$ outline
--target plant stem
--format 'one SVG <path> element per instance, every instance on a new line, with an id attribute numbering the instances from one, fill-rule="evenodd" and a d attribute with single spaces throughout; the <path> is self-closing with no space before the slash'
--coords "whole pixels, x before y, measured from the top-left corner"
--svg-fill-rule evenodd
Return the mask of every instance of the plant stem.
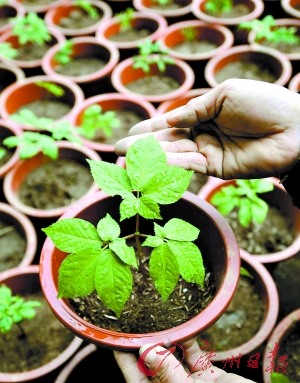
<path id="1" fill-rule="evenodd" d="M 138 261 L 138 265 L 140 266 L 142 258 L 142 252 L 141 245 L 139 237 L 140 235 L 139 231 L 140 215 L 138 214 L 136 214 L 136 223 L 135 238 L 137 249 Z M 137 198 L 139 198 L 139 192 L 137 192 Z"/>
<path id="2" fill-rule="evenodd" d="M 20 333 L 19 338 L 23 339 L 26 338 L 26 335 L 22 327 L 19 322 L 15 323 L 17 324 L 20 330 L 21 334 Z"/>
<path id="3" fill-rule="evenodd" d="M 0 231 L 0 237 L 5 235 L 14 230 L 14 227 L 13 226 L 9 226 L 1 230 Z"/>

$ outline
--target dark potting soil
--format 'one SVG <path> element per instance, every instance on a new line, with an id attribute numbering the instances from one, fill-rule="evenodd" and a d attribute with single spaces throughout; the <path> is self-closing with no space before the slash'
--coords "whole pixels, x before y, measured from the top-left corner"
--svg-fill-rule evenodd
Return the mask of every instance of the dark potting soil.
<path id="1" fill-rule="evenodd" d="M 53 2 L 53 0 L 22 0 L 22 4 L 26 7 L 26 6 L 30 6 L 45 5 L 49 4 Z"/>
<path id="2" fill-rule="evenodd" d="M 80 9 L 72 10 L 68 16 L 69 17 L 64 17 L 59 20 L 58 26 L 65 29 L 81 29 L 89 27 L 99 22 L 103 15 L 100 9 L 97 8 L 98 14 L 96 18 L 93 18 L 88 15 L 84 10 Z"/>
<path id="3" fill-rule="evenodd" d="M 15 60 L 28 61 L 40 60 L 45 54 L 50 47 L 50 45 L 44 44 L 46 45 L 42 46 L 35 44 L 26 44 L 28 45 L 21 46 L 17 48 L 18 53 L 16 57 L 14 58 Z"/>
<path id="4" fill-rule="evenodd" d="M 152 33 L 150 30 L 144 28 L 142 29 L 135 29 L 134 28 L 127 30 L 117 32 L 119 33 L 114 34 L 109 37 L 109 40 L 116 42 L 129 42 L 137 40 L 144 38 L 148 36 Z"/>
<path id="5" fill-rule="evenodd" d="M 283 356 L 287 356 L 286 362 L 289 364 L 285 367 L 286 371 L 286 375 L 288 379 L 289 379 L 291 383 L 299 383 L 300 379 L 300 356 L 299 352 L 300 348 L 300 326 L 299 321 L 294 327 L 292 331 L 283 342 L 279 349 L 278 353 L 278 357 Z"/>
<path id="6" fill-rule="evenodd" d="M 76 57 L 69 63 L 65 65 L 59 65 L 55 67 L 55 71 L 66 76 L 82 76 L 90 74 L 98 71 L 102 69 L 108 63 L 103 60 L 99 59 L 95 57 Z"/>
<path id="7" fill-rule="evenodd" d="M 250 13 L 250 10 L 246 5 L 242 4 L 237 4 L 236 6 L 235 4 L 231 10 L 227 12 L 228 11 L 221 12 L 217 14 L 209 12 L 204 12 L 211 16 L 217 17 L 220 18 L 235 18 L 244 16 Z"/>
<path id="8" fill-rule="evenodd" d="M 159 95 L 172 92 L 180 87 L 180 84 L 173 78 L 169 76 L 159 75 L 160 76 L 154 75 L 147 75 L 147 76 L 131 82 L 126 85 L 128 89 L 136 93 L 146 95 Z"/>
<path id="9" fill-rule="evenodd" d="M 7 17 L 0 17 L 0 28 L 4 26 L 9 23 L 9 18 Z"/>
<path id="10" fill-rule="evenodd" d="M 203 41 L 186 41 L 182 43 L 172 46 L 172 50 L 173 50 L 180 53 L 187 54 L 195 54 L 204 53 L 215 49 L 218 48 L 218 45 L 213 43 L 209 41 Z"/>
<path id="11" fill-rule="evenodd" d="M 206 183 L 208 179 L 208 176 L 206 175 L 201 174 L 197 173 L 194 173 L 192 176 L 191 181 L 189 185 L 187 190 L 195 194 L 197 194 Z"/>
<path id="12" fill-rule="evenodd" d="M 292 223 L 280 212 L 275 207 L 269 206 L 269 210 L 266 219 L 261 225 L 254 222 L 247 228 L 241 226 L 238 220 L 238 214 L 236 210 L 234 210 L 225 217 L 232 229 L 234 233 L 240 248 L 245 250 L 254 255 L 269 254 L 283 250 L 292 244 L 295 238 L 295 234 L 292 228 Z"/>
<path id="13" fill-rule="evenodd" d="M 20 264 L 25 253 L 26 247 L 27 246 L 26 241 L 24 237 L 15 226 L 11 224 L 4 221 L 0 220 L 0 272 L 16 267 Z"/>
<path id="14" fill-rule="evenodd" d="M 249 79 L 268 82 L 273 84 L 276 80 L 275 76 L 266 68 L 253 62 L 241 61 L 230 63 L 226 65 L 218 71 L 214 76 L 219 84 L 227 79 L 234 78 L 245 79 Z"/>
<path id="15" fill-rule="evenodd" d="M 1 167 L 7 163 L 10 159 L 14 153 L 15 151 L 14 149 L 10 149 L 8 148 L 0 142 L 0 148 L 3 148 L 5 150 L 5 154 L 4 155 L 0 160 L 0 167 Z"/>
<path id="16" fill-rule="evenodd" d="M 85 194 L 92 184 L 93 179 L 89 170 L 88 167 L 71 160 L 61 159 L 60 159 L 46 163 L 40 166 L 36 169 L 28 174 L 20 185 L 19 193 L 19 197 L 22 202 L 27 205 L 39 209 L 51 209 L 69 205 L 77 200 Z"/>
<path id="17" fill-rule="evenodd" d="M 72 107 L 66 103 L 64 102 L 49 99 L 47 99 L 42 100 L 36 100 L 23 106 L 15 112 L 17 113 L 21 110 L 24 109 L 28 109 L 32 111 L 37 117 L 45 117 L 50 118 L 54 120 L 56 120 L 63 117 L 70 112 L 70 111 Z"/>
<path id="18" fill-rule="evenodd" d="M 166 5 L 152 4 L 149 8 L 160 10 L 174 10 L 179 9 L 183 7 L 183 5 L 174 1 L 169 4 Z"/>
<path id="19" fill-rule="evenodd" d="M 265 306 L 258 288 L 251 278 L 241 275 L 239 280 L 237 289 L 229 306 L 225 313 L 220 318 L 217 322 L 205 331 L 199 336 L 199 341 L 204 339 L 204 340 L 208 341 L 215 351 L 225 351 L 240 346 L 252 338 L 257 332 L 261 326 L 265 310 Z"/>
<path id="20" fill-rule="evenodd" d="M 203 289 L 196 284 L 188 283 L 181 278 L 166 302 L 163 302 L 149 275 L 148 261 L 152 248 L 143 247 L 143 258 L 140 267 L 140 271 L 132 269 L 133 277 L 133 289 L 131 295 L 126 303 L 119 319 L 116 318 L 115 314 L 104 306 L 97 296 L 96 291 L 84 298 L 77 298 L 70 300 L 71 305 L 74 311 L 85 320 L 99 327 L 126 333 L 146 333 L 159 331 L 177 326 L 192 318 L 204 309 L 212 300 L 215 294 L 215 285 L 211 273 L 207 272 Z"/>
<path id="21" fill-rule="evenodd" d="M 28 295 L 24 296 L 24 300 L 37 300 L 43 305 L 36 308 L 36 316 L 31 320 L 24 320 L 21 324 L 22 328 L 26 335 L 24 338 L 17 324 L 13 324 L 11 331 L 7 334 L 1 334 L 0 339 L 0 371 L 8 373 L 22 372 L 37 368 L 49 362 L 58 356 L 70 344 L 75 336 L 61 324 L 54 315 L 48 305 L 41 291 Z"/>

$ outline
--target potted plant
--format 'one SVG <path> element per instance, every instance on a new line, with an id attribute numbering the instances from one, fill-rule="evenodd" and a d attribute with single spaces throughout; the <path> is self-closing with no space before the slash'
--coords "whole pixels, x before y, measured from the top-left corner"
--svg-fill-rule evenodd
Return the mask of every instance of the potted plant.
<path id="1" fill-rule="evenodd" d="M 112 17 L 112 9 L 106 2 L 98 0 L 92 0 L 88 1 L 82 0 L 77 0 L 73 1 L 68 1 L 53 8 L 46 12 L 45 19 L 46 24 L 53 27 L 55 26 L 61 33 L 68 37 L 82 36 L 87 35 L 93 35 L 101 24 L 104 21 Z"/>
<path id="2" fill-rule="evenodd" d="M 33 263 L 37 248 L 37 236 L 36 231 L 31 221 L 23 214 L 18 211 L 8 204 L 0 202 L 0 237 L 1 253 L 0 272 L 2 272 L 17 267 L 24 267 Z"/>
<path id="3" fill-rule="evenodd" d="M 133 0 L 133 4 L 134 8 L 138 10 L 138 11 L 159 13 L 168 19 L 168 22 L 172 23 L 173 20 L 177 20 L 188 15 L 191 11 L 192 0 Z"/>
<path id="4" fill-rule="evenodd" d="M 219 211 L 229 218 L 241 249 L 241 254 L 247 253 L 252 255 L 260 262 L 266 264 L 278 262 L 288 258 L 298 253 L 300 246 L 299 227 L 300 211 L 295 207 L 277 178 L 271 178 L 263 180 L 235 180 L 225 181 L 211 177 L 207 184 L 200 190 L 199 197 L 218 206 Z M 269 229 L 267 224 L 272 214 Z M 228 203 L 224 202 L 227 198 Z"/>
<path id="5" fill-rule="evenodd" d="M 33 265 L 21 268 L 15 268 L 7 271 L 0 274 L 0 280 L 1 286 L 7 286 L 1 300 L 1 308 L 7 320 L 6 325 L 10 318 L 7 314 L 6 308 L 17 311 L 16 303 L 23 306 L 24 310 L 19 312 L 15 319 L 15 323 L 20 320 L 21 315 L 32 319 L 24 319 L 21 324 L 24 335 L 21 331 L 17 323 L 13 325 L 7 334 L 2 334 L 0 341 L 2 358 L 1 356 L 0 382 L 21 382 L 30 381 L 39 378 L 47 379 L 47 374 L 57 369 L 67 361 L 81 345 L 82 341 L 73 335 L 61 326 L 47 305 L 41 291 L 39 280 L 39 265 Z M 40 307 L 36 307 L 36 316 L 32 312 L 33 306 L 38 305 L 27 303 L 31 301 L 37 301 Z"/>
<path id="6" fill-rule="evenodd" d="M 255 46 L 245 45 L 241 45 L 232 47 L 209 60 L 205 68 L 204 75 L 207 82 L 213 88 L 223 81 L 229 78 L 243 78 L 254 79 L 260 81 L 264 81 L 277 84 L 283 86 L 287 84 L 291 77 L 292 73 L 292 66 L 290 61 L 285 54 L 282 53 L 275 49 L 259 45 Z"/>
<path id="7" fill-rule="evenodd" d="M 15 17 L 24 16 L 25 12 L 25 9 L 20 4 L 16 2 L 12 3 L 7 1 L 8 0 L 1 0 L 0 5 L 0 35 L 2 34 L 12 27 L 11 20 L 9 20 Z"/>
<path id="8" fill-rule="evenodd" d="M 68 79 L 60 77 L 42 75 L 44 76 L 33 76 L 12 84 L 1 93 L 0 106 L 0 114 L 3 119 L 10 119 L 11 115 L 16 113 L 23 108 L 30 109 L 39 117 L 46 117 L 51 118 L 57 121 L 67 118 L 72 109 L 81 103 L 84 99 L 84 94 L 79 85 Z M 27 130 L 32 130 L 32 128 L 24 123 L 15 123 L 17 126 Z"/>
<path id="9" fill-rule="evenodd" d="M 45 12 L 52 8 L 57 6 L 66 1 L 67 0 L 15 0 L 14 2 L 18 3 L 18 4 L 22 5 L 27 13 L 31 12 L 35 12 L 41 16 L 42 17 L 44 16 Z"/>
<path id="10" fill-rule="evenodd" d="M 150 40 L 140 45 L 140 54 L 131 58 L 125 59 L 116 66 L 112 73 L 111 80 L 114 87 L 118 92 L 128 94 L 134 94 L 151 102 L 157 103 L 180 96 L 184 93 L 192 88 L 195 76 L 191 67 L 183 61 L 178 59 L 174 59 L 168 55 L 167 50 L 162 50 L 158 42 L 152 43 Z"/>
<path id="11" fill-rule="evenodd" d="M 90 161 L 91 172 L 102 191 L 97 193 L 68 210 L 57 222 L 43 230 L 48 236 L 43 247 L 40 262 L 40 277 L 44 293 L 50 306 L 62 323 L 83 338 L 104 348 L 135 350 L 147 341 L 161 344 L 168 339 L 169 343 L 191 338 L 211 325 L 221 314 L 229 304 L 238 281 L 240 263 L 235 240 L 229 227 L 215 209 L 205 202 L 188 192 L 181 198 L 193 173 L 178 167 L 167 167 L 166 162 L 166 155 L 156 140 L 151 135 L 145 139 L 140 140 L 131 146 L 126 156 L 126 169 L 109 163 Z M 179 303 L 172 292 L 181 273 L 180 283 L 184 280 L 194 281 L 193 286 L 200 295 L 199 285 L 206 284 L 212 275 L 204 272 L 203 265 L 207 271 L 211 269 L 216 283 L 215 295 L 204 310 L 185 323 L 182 316 L 188 312 L 185 307 L 180 313 L 175 309 L 171 321 L 178 320 L 174 327 L 159 319 L 165 317 L 161 310 L 169 310 L 173 299 Z M 72 297 L 86 296 L 94 290 L 95 284 L 99 295 L 103 303 L 97 299 L 98 308 L 93 312 L 102 314 L 98 318 L 108 321 L 103 328 L 91 323 L 97 318 L 87 320 L 83 319 L 66 296 Z M 86 259 L 83 248 L 93 255 L 93 264 L 100 262 L 96 275 L 94 266 L 81 266 L 80 277 L 72 273 L 72 279 L 79 282 L 73 290 L 68 282 L 68 268 L 73 269 L 72 262 L 76 258 Z M 185 249 L 183 258 L 174 258 L 165 246 L 172 248 L 174 252 L 183 246 Z M 58 232 L 70 233 L 70 228 L 75 236 L 67 250 L 67 243 Z M 149 287 L 148 262 L 144 263 L 144 255 L 148 260 L 152 247 L 154 247 L 150 260 L 150 274 L 156 287 Z M 165 302 L 157 311 L 152 307 L 148 310 L 153 292 L 155 302 Z M 145 283 L 143 289 L 147 293 L 139 296 L 134 287 Z M 188 285 L 184 291 L 179 286 L 179 296 L 188 291 L 192 294 L 192 286 Z M 126 304 L 138 303 L 138 308 L 127 311 Z M 94 225 L 98 227 L 99 234 L 106 244 L 101 251 L 101 240 Z M 138 327 L 146 329 L 143 333 L 137 333 Z M 74 299 L 72 303 L 80 303 L 79 297 Z M 128 217 L 126 221 L 119 226 L 118 222 Z M 139 256 L 135 257 L 134 242 Z M 122 328 L 121 333 L 115 330 L 115 326 Z M 101 266 L 103 260 L 109 269 Z M 131 234 L 131 224 L 136 234 Z M 202 301 L 198 295 L 195 303 Z M 134 272 L 139 263 L 140 271 Z M 106 275 L 104 279 L 100 275 L 103 271 Z M 154 228 L 150 218 L 155 219 Z M 105 234 L 111 227 L 111 234 Z M 73 253 L 66 258 L 66 252 Z M 136 193 L 132 194 L 132 188 L 136 189 Z M 183 218 L 188 218 L 188 222 L 183 222 Z M 133 284 L 131 272 L 135 278 Z M 133 293 L 134 299 L 128 299 Z M 180 234 L 173 234 L 179 229 Z M 195 244 L 188 241 L 195 239 Z M 185 294 L 182 299 L 189 299 Z M 58 288 L 58 271 L 59 267 L 59 284 Z M 105 279 L 108 284 L 100 282 Z M 172 203 L 171 210 L 167 205 Z M 198 229 L 202 231 L 198 237 Z M 150 231 L 151 235 L 143 234 Z M 146 305 L 144 310 L 140 305 Z M 118 278 L 112 277 L 117 273 Z M 158 202 L 164 205 L 159 207 Z M 171 299 L 167 299 L 171 293 Z"/>
<path id="12" fill-rule="evenodd" d="M 107 92 L 107 82 L 110 81 L 110 75 L 113 69 L 119 61 L 119 51 L 114 45 L 108 42 L 102 42 L 94 37 L 88 36 L 71 38 L 67 41 L 52 47 L 43 57 L 41 65 L 43 70 L 46 75 L 51 76 L 55 75 L 58 78 L 68 78 L 78 84 L 83 90 L 86 97 L 91 97 L 100 92 L 100 88 Z"/>
<path id="13" fill-rule="evenodd" d="M 263 379 L 264 383 L 281 383 L 279 382 L 287 383 L 297 381 L 299 374 L 299 361 L 297 358 L 297 351 L 299 348 L 300 340 L 299 335 L 300 309 L 297 309 L 290 313 L 278 323 L 275 329 L 268 340 L 263 357 Z M 287 378 L 284 381 L 283 378 Z M 281 376 L 282 380 L 279 379 Z"/>
<path id="14" fill-rule="evenodd" d="M 15 57 L 8 58 L 4 56 L 2 56 L 3 61 L 14 64 L 21 68 L 25 71 L 27 76 L 33 75 L 37 75 L 39 70 L 41 73 L 41 60 L 46 51 L 53 45 L 59 42 L 65 41 L 65 37 L 57 30 L 46 25 L 43 19 L 39 17 L 36 13 L 32 12 L 24 16 L 16 17 L 12 22 L 12 28 L 2 35 L 0 37 L 0 43 L 9 43 L 15 51 Z"/>
<path id="15" fill-rule="evenodd" d="M 280 3 L 282 8 L 286 13 L 294 18 L 299 19 L 300 15 L 299 5 L 299 0 L 280 0 Z"/>
<path id="16" fill-rule="evenodd" d="M 2 63 L 0 63 L 0 79 L 1 77 L 0 84 L 0 94 L 6 87 L 15 82 L 17 82 L 24 79 L 25 78 L 25 74 L 23 70 L 17 66 L 12 64 Z M 0 51 L 1 49 L 2 43 L 1 45 L 0 43 Z"/>
<path id="17" fill-rule="evenodd" d="M 129 6 L 125 11 L 118 13 L 113 17 L 103 22 L 102 26 L 96 32 L 96 37 L 112 43 L 119 49 L 122 60 L 137 53 L 138 51 L 138 45 L 149 38 L 152 42 L 158 39 L 167 26 L 167 20 L 161 15 L 148 12 L 137 12 Z"/>

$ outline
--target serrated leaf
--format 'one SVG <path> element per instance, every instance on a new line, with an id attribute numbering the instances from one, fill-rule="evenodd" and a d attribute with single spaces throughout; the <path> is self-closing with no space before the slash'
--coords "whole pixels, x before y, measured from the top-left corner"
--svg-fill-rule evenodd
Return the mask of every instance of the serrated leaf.
<path id="1" fill-rule="evenodd" d="M 152 179 L 150 183 L 143 189 L 143 194 L 149 196 L 158 203 L 163 204 L 168 204 L 173 203 L 179 200 L 187 189 L 192 177 L 193 171 L 186 170 L 177 166 L 165 166 L 159 170 Z"/>
<path id="2" fill-rule="evenodd" d="M 161 215 L 160 214 L 160 209 L 158 204 L 149 197 L 147 196 L 143 196 L 139 199 L 140 201 L 138 212 L 141 216 L 147 219 L 162 219 Z"/>
<path id="3" fill-rule="evenodd" d="M 156 236 L 161 238 L 165 238 L 166 235 L 164 227 L 161 226 L 154 222 L 154 231 Z"/>
<path id="4" fill-rule="evenodd" d="M 129 265 L 132 266 L 137 269 L 138 267 L 134 249 L 132 246 L 128 246 L 125 239 L 123 238 L 119 238 L 110 243 L 109 248 L 115 252 L 118 256 L 124 263 Z"/>
<path id="5" fill-rule="evenodd" d="M 175 255 L 178 262 L 180 275 L 188 282 L 198 284 L 203 288 L 205 275 L 205 270 L 201 253 L 198 247 L 194 243 L 190 242 L 179 242 L 171 240 L 168 243 L 171 252 Z"/>
<path id="6" fill-rule="evenodd" d="M 177 218 L 172 218 L 174 219 L 171 219 L 165 224 L 164 229 L 166 234 L 166 238 L 171 239 L 178 241 L 193 241 L 197 239 L 200 231 L 199 229 L 185 221 Z"/>
<path id="7" fill-rule="evenodd" d="M 250 224 L 252 220 L 252 209 L 250 200 L 246 199 L 247 198 L 242 198 L 240 202 L 240 207 L 238 213 L 238 217 L 239 221 L 243 227 L 248 227 Z"/>
<path id="8" fill-rule="evenodd" d="M 67 218 L 65 219 L 59 220 L 46 228 L 42 229 L 46 234 L 52 241 L 55 246 L 62 251 L 67 252 L 73 253 L 83 249 L 90 250 L 94 249 L 99 251 L 101 249 L 102 243 L 100 239 L 96 228 L 89 222 L 82 219 L 76 218 Z"/>
<path id="9" fill-rule="evenodd" d="M 174 289 L 178 281 L 179 275 L 179 268 L 177 260 L 167 244 L 164 243 L 159 246 L 153 249 L 150 259 L 149 263 L 150 269 L 150 275 L 158 291 L 162 297 L 162 301 L 166 301 L 169 296 Z"/>
<path id="10" fill-rule="evenodd" d="M 166 155 L 158 142 L 153 135 L 150 135 L 146 138 L 137 140 L 128 150 L 126 157 L 126 165 L 127 173 L 130 179 L 131 183 L 133 189 L 139 191 L 143 191 L 147 186 L 151 180 L 157 173 L 161 167 L 165 167 L 166 163 Z"/>
<path id="11" fill-rule="evenodd" d="M 105 306 L 114 311 L 117 317 L 119 317 L 124 306 L 129 297 L 132 290 L 132 275 L 129 266 L 124 264 L 109 248 L 108 250 L 103 251 L 100 258 L 97 266 L 95 280 L 96 290 L 99 297 Z"/>
<path id="12" fill-rule="evenodd" d="M 89 163 L 92 175 L 98 187 L 110 196 L 119 195 L 124 198 L 131 197 L 132 193 L 132 188 L 130 182 L 125 169 L 121 167 L 114 164 L 102 161 L 87 160 L 88 164 Z"/>
<path id="13" fill-rule="evenodd" d="M 163 239 L 158 237 L 149 235 L 143 243 L 142 246 L 157 247 L 162 244 L 163 244 Z"/>
<path id="14" fill-rule="evenodd" d="M 102 240 L 106 242 L 108 241 L 112 241 L 116 239 L 120 236 L 120 232 L 121 232 L 119 224 L 107 213 L 107 215 L 97 223 L 97 230 L 98 234 L 101 239 Z"/>
<path id="15" fill-rule="evenodd" d="M 268 211 L 268 204 L 263 200 L 259 198 L 254 198 L 256 199 L 252 199 L 251 203 L 252 211 L 252 216 L 253 220 L 259 224 L 261 224 L 265 219 L 267 215 Z"/>
<path id="16" fill-rule="evenodd" d="M 91 293 L 95 288 L 95 274 L 101 251 L 92 250 L 82 250 L 69 255 L 64 259 L 59 269 L 58 286 L 58 298 L 64 298 L 84 297 Z"/>
<path id="17" fill-rule="evenodd" d="M 132 194 L 129 198 L 125 198 L 121 203 L 120 206 L 120 221 L 124 220 L 125 218 L 129 218 L 136 215 L 138 212 L 140 205 L 140 200 L 137 198 Z"/>

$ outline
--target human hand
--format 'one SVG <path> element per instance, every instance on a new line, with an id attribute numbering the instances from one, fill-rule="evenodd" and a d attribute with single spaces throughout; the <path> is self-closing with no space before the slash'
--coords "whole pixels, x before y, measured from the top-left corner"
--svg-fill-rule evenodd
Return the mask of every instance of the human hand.
<path id="1" fill-rule="evenodd" d="M 167 155 L 168 164 L 175 165 L 201 173 L 225 179 L 240 178 L 260 178 L 280 175 L 291 169 L 300 154 L 300 95 L 293 92 L 281 86 L 260 81 L 236 79 L 231 79 L 225 81 L 205 94 L 189 101 L 185 106 L 159 116 L 141 122 L 132 127 L 129 132 L 130 136 L 116 143 L 115 150 L 118 155 L 124 155 L 133 142 L 150 134 L 154 135 L 160 142 Z"/>
<path id="2" fill-rule="evenodd" d="M 139 353 L 142 359 L 147 365 L 150 371 L 156 371 L 155 375 L 151 379 L 151 383 L 243 383 L 255 383 L 251 381 L 235 374 L 227 373 L 222 369 L 212 366 L 211 363 L 203 367 L 203 361 L 205 358 L 205 352 L 201 351 L 195 338 L 181 344 L 184 349 L 184 364 L 181 364 L 175 356 L 170 353 L 166 353 L 166 349 L 160 346 L 156 346 L 151 350 L 152 344 L 147 344 L 141 347 Z M 150 379 L 145 374 L 141 372 L 137 366 L 137 359 L 134 354 L 118 351 L 114 351 L 115 358 L 122 372 L 127 383 L 149 383 Z"/>

